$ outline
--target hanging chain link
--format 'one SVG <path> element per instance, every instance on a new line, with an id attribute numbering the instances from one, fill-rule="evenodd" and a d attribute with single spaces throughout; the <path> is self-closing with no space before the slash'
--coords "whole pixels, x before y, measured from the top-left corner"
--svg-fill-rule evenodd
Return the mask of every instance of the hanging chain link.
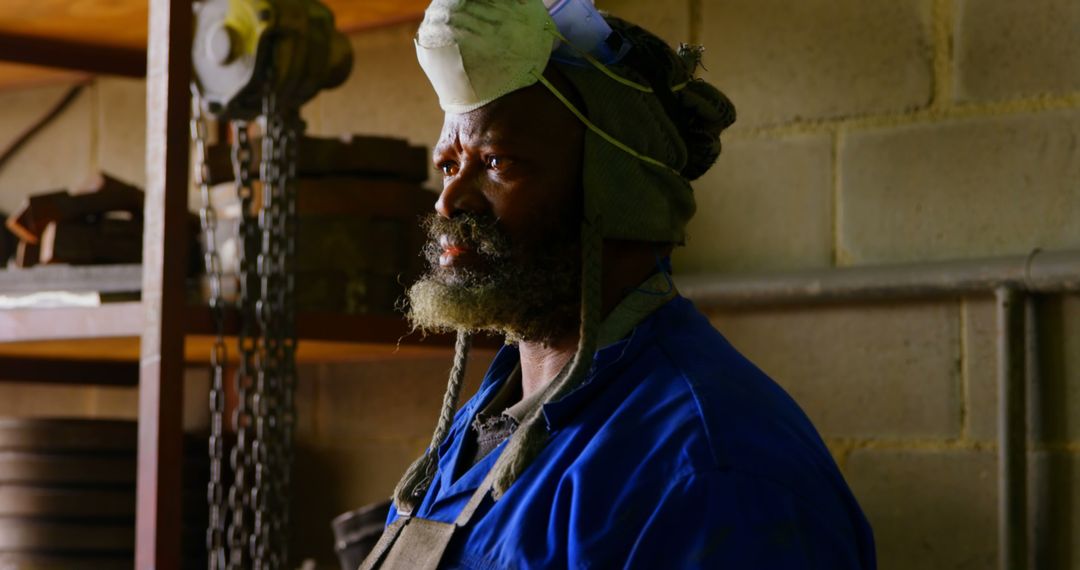
<path id="1" fill-rule="evenodd" d="M 256 394 L 253 400 L 255 434 L 252 449 L 255 466 L 254 480 L 250 498 L 255 511 L 253 531 L 250 541 L 250 548 L 255 570 L 261 570 L 273 566 L 276 558 L 272 559 L 269 552 L 271 524 L 270 515 L 274 510 L 272 480 L 276 465 L 277 424 L 274 420 L 274 413 L 278 406 L 280 357 L 278 348 L 279 324 L 281 313 L 278 294 L 280 290 L 279 252 L 281 248 L 280 217 L 280 142 L 275 128 L 280 119 L 276 114 L 276 99 L 271 92 L 264 96 L 263 117 L 262 159 L 260 170 L 262 185 L 262 207 L 257 218 L 261 241 L 256 265 L 260 288 L 260 298 L 256 304 L 256 320 L 260 329 L 260 340 L 256 356 Z"/>
<path id="2" fill-rule="evenodd" d="M 239 326 L 237 343 L 239 356 L 235 380 L 237 403 L 233 416 L 233 426 L 236 433 L 236 443 L 230 454 L 230 465 L 235 476 L 228 496 L 232 519 L 229 526 L 228 539 L 230 570 L 250 567 L 247 545 L 251 530 L 252 509 L 249 494 L 252 467 L 251 444 L 251 428 L 253 424 L 252 403 L 254 392 L 254 374 L 257 337 L 251 330 L 256 296 L 252 295 L 251 278 L 256 242 L 253 210 L 254 188 L 251 178 L 251 167 L 254 155 L 249 136 L 249 124 L 243 121 L 233 121 L 231 130 L 233 137 L 231 154 L 235 186 L 240 205 L 237 251 L 238 255 L 238 298 Z"/>
<path id="3" fill-rule="evenodd" d="M 195 146 L 194 181 L 201 196 L 200 223 L 204 238 L 204 263 L 209 285 L 209 304 L 216 332 L 210 359 L 211 383 L 209 398 L 211 421 L 208 451 L 210 459 L 210 476 L 207 491 L 209 517 L 206 541 L 208 552 L 208 567 L 212 570 L 225 569 L 225 524 L 226 510 L 222 468 L 224 449 L 223 417 L 225 408 L 224 369 L 227 359 L 227 352 L 224 336 L 224 301 L 222 287 L 222 264 L 217 248 L 217 216 L 210 193 L 206 146 L 207 126 L 201 107 L 201 102 L 196 94 L 193 99 L 193 110 L 191 122 L 191 136 Z"/>
<path id="4" fill-rule="evenodd" d="M 295 355 L 297 343 L 297 334 L 295 326 L 296 308 L 295 256 L 298 231 L 297 192 L 296 176 L 298 160 L 298 140 L 304 126 L 298 115 L 288 115 L 286 119 L 284 140 L 286 144 L 284 154 L 286 168 L 283 191 L 285 203 L 284 214 L 284 233 L 285 244 L 282 267 L 284 275 L 284 284 L 282 304 L 284 321 L 282 331 L 281 347 L 282 351 L 282 394 L 279 421 L 282 430 L 279 471 L 277 478 L 278 488 L 275 494 L 283 500 L 276 521 L 280 526 L 275 534 L 282 539 L 278 541 L 279 557 L 284 562 L 288 560 L 288 533 L 291 528 L 291 511 L 288 499 L 291 495 L 291 470 L 294 460 L 293 440 L 296 410 L 294 397 L 297 379 Z"/>
<path id="5" fill-rule="evenodd" d="M 238 365 L 235 377 L 238 402 L 232 420 L 237 439 L 228 459 L 234 476 L 226 497 L 223 480 L 225 392 L 223 378 L 226 357 L 221 260 L 217 250 L 217 215 L 211 200 L 206 145 L 206 125 L 197 96 L 191 134 L 195 145 L 195 180 L 202 196 L 201 223 L 206 242 L 205 264 L 210 287 L 210 306 L 217 330 L 211 361 L 211 433 L 210 440 L 211 480 L 208 487 L 210 521 L 207 533 L 208 565 L 211 570 L 278 570 L 287 566 L 293 429 L 295 422 L 296 349 L 294 256 L 296 251 L 296 175 L 297 143 L 304 126 L 295 110 L 279 110 L 274 93 L 264 95 L 262 123 L 262 155 L 260 163 L 261 203 L 255 216 L 256 195 L 251 173 L 253 151 L 247 122 L 233 121 L 232 165 L 241 212 L 238 237 L 239 293 Z"/>

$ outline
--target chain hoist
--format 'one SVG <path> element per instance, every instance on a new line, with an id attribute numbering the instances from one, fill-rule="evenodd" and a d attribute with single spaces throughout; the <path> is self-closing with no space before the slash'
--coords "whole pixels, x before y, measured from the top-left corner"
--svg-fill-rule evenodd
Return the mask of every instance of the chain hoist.
<path id="1" fill-rule="evenodd" d="M 297 233 L 296 186 L 298 147 L 304 127 L 298 108 L 322 89 L 341 84 L 351 68 L 351 51 L 345 37 L 334 31 L 332 14 L 316 0 L 208 0 L 195 5 L 197 24 L 193 47 L 195 74 L 192 134 L 195 152 L 195 181 L 202 199 L 200 217 L 205 245 L 204 261 L 209 287 L 209 307 L 218 332 L 211 353 L 209 523 L 207 533 L 208 565 L 212 570 L 257 569 L 277 570 L 288 566 L 289 498 L 295 417 L 296 351 L 294 259 Z M 240 210 L 237 237 L 236 297 L 233 304 L 238 317 L 235 389 L 237 402 L 230 421 L 236 441 L 228 455 L 231 481 L 225 475 L 226 400 L 225 369 L 227 363 L 225 273 L 219 248 L 221 230 L 211 196 L 206 112 L 231 125 L 233 179 Z M 255 156 L 253 130 L 259 135 L 258 178 L 252 178 Z"/>

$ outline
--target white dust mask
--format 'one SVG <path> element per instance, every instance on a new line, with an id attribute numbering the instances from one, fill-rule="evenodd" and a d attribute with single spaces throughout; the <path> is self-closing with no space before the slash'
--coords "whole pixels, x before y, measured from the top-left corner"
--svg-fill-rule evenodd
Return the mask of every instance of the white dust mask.
<path id="1" fill-rule="evenodd" d="M 554 24 L 542 0 L 434 0 L 428 8 L 415 40 L 418 59 L 439 97 L 442 109 L 449 113 L 467 113 L 507 94 L 534 84 L 547 65 L 554 45 Z"/>

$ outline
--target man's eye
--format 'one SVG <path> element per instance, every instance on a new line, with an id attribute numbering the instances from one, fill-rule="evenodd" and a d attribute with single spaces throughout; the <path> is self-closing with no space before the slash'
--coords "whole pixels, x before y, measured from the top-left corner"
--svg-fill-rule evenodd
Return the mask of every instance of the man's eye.
<path id="1" fill-rule="evenodd" d="M 455 175 L 458 171 L 458 166 L 455 162 L 451 161 L 446 161 L 439 164 L 438 168 L 444 176 L 451 176 Z"/>

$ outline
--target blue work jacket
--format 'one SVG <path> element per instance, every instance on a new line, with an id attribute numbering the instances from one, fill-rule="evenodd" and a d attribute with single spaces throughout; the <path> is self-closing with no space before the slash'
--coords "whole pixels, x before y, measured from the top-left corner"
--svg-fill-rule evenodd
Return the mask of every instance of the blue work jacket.
<path id="1" fill-rule="evenodd" d="M 487 496 L 469 525 L 456 532 L 440 567 L 492 570 L 538 568 L 624 568 L 808 569 L 839 570 L 876 568 L 872 531 L 819 435 L 797 404 L 773 381 L 735 350 L 688 300 L 677 296 L 639 324 L 627 338 L 599 350 L 587 381 L 573 393 L 542 408 L 551 435 L 546 448 L 497 503 Z M 519 362 L 518 348 L 507 345 L 497 354 L 477 394 L 462 407 L 440 452 L 438 473 L 414 516 L 452 524 L 507 444 L 503 444 L 454 480 L 457 463 L 468 460 L 461 447 L 476 413 L 495 395 Z M 388 523 L 398 517 L 392 508 Z"/>

